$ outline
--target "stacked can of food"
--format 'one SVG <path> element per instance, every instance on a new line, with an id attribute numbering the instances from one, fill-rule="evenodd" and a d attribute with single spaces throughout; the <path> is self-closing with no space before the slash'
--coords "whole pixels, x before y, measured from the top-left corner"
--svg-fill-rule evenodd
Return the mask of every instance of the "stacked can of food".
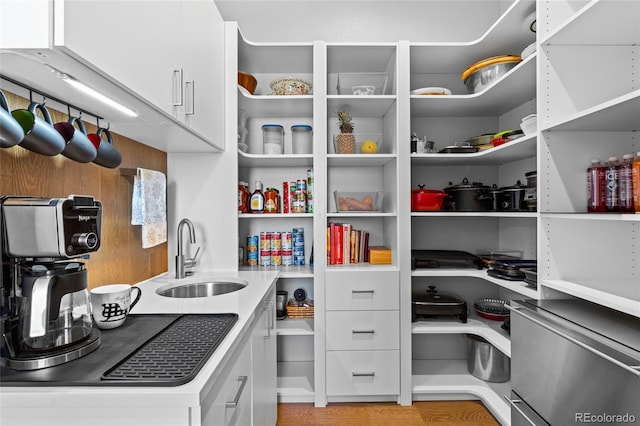
<path id="1" fill-rule="evenodd" d="M 282 262 L 282 266 L 289 266 L 293 265 L 293 259 L 292 232 L 282 232 L 281 237 Z"/>
<path id="2" fill-rule="evenodd" d="M 305 265 L 305 260 L 304 237 L 304 228 L 294 228 L 292 234 L 292 242 L 293 266 L 300 266 Z"/>
<path id="3" fill-rule="evenodd" d="M 247 235 L 247 265 L 252 266 L 258 266 L 258 253 L 259 235 Z"/>
<path id="4" fill-rule="evenodd" d="M 269 232 L 260 232 L 260 238 L 259 261 L 259 266 L 270 266 L 271 262 L 271 241 Z"/>
<path id="5" fill-rule="evenodd" d="M 270 232 L 270 264 L 272 266 L 280 266 L 282 263 L 281 235 L 280 232 Z"/>

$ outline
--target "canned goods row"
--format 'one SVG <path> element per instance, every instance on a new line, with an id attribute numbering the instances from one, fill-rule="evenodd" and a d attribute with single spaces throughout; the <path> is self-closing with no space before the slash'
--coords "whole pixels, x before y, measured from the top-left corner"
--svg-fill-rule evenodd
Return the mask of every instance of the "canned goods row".
<path id="1" fill-rule="evenodd" d="M 291 232 L 268 232 L 264 231 L 257 235 L 249 235 L 247 238 L 247 265 L 252 266 L 279 266 L 304 265 L 304 228 L 296 228 Z"/>

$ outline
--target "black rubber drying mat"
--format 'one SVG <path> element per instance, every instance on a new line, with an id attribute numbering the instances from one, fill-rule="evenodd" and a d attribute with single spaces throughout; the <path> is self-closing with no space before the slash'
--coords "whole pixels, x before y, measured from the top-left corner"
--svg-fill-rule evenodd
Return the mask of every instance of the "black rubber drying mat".
<path id="1" fill-rule="evenodd" d="M 112 381 L 136 382 L 151 385 L 181 385 L 193 379 L 236 322 L 238 318 L 237 314 L 213 314 L 209 315 L 182 315 L 108 370 L 102 375 L 101 380 Z"/>

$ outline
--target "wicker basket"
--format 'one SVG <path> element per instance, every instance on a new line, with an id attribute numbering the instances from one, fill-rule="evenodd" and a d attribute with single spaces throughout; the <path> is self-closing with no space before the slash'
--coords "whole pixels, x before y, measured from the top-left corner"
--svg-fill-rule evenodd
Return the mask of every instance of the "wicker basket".
<path id="1" fill-rule="evenodd" d="M 304 318 L 314 318 L 314 306 L 297 306 L 297 302 L 293 304 L 287 304 L 286 308 L 287 314 L 289 318 L 297 319 Z"/>

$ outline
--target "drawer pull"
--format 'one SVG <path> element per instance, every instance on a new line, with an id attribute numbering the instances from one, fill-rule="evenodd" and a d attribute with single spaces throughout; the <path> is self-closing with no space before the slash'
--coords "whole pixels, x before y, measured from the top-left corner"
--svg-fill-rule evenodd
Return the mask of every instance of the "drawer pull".
<path id="1" fill-rule="evenodd" d="M 355 334 L 373 334 L 376 332 L 372 329 L 370 330 L 352 330 L 352 333 Z"/>
<path id="2" fill-rule="evenodd" d="M 248 379 L 248 376 L 240 376 L 239 375 L 238 380 L 240 383 L 240 385 L 233 401 L 229 402 L 226 402 L 226 407 L 229 408 L 236 408 L 238 404 L 240 398 L 242 394 Z"/>
<path id="3" fill-rule="evenodd" d="M 364 294 L 369 293 L 373 294 L 374 292 L 374 290 L 352 290 L 352 294 Z"/>
<path id="4" fill-rule="evenodd" d="M 352 376 L 355 377 L 374 377 L 376 373 L 372 372 L 361 372 L 363 373 L 352 372 Z"/>

